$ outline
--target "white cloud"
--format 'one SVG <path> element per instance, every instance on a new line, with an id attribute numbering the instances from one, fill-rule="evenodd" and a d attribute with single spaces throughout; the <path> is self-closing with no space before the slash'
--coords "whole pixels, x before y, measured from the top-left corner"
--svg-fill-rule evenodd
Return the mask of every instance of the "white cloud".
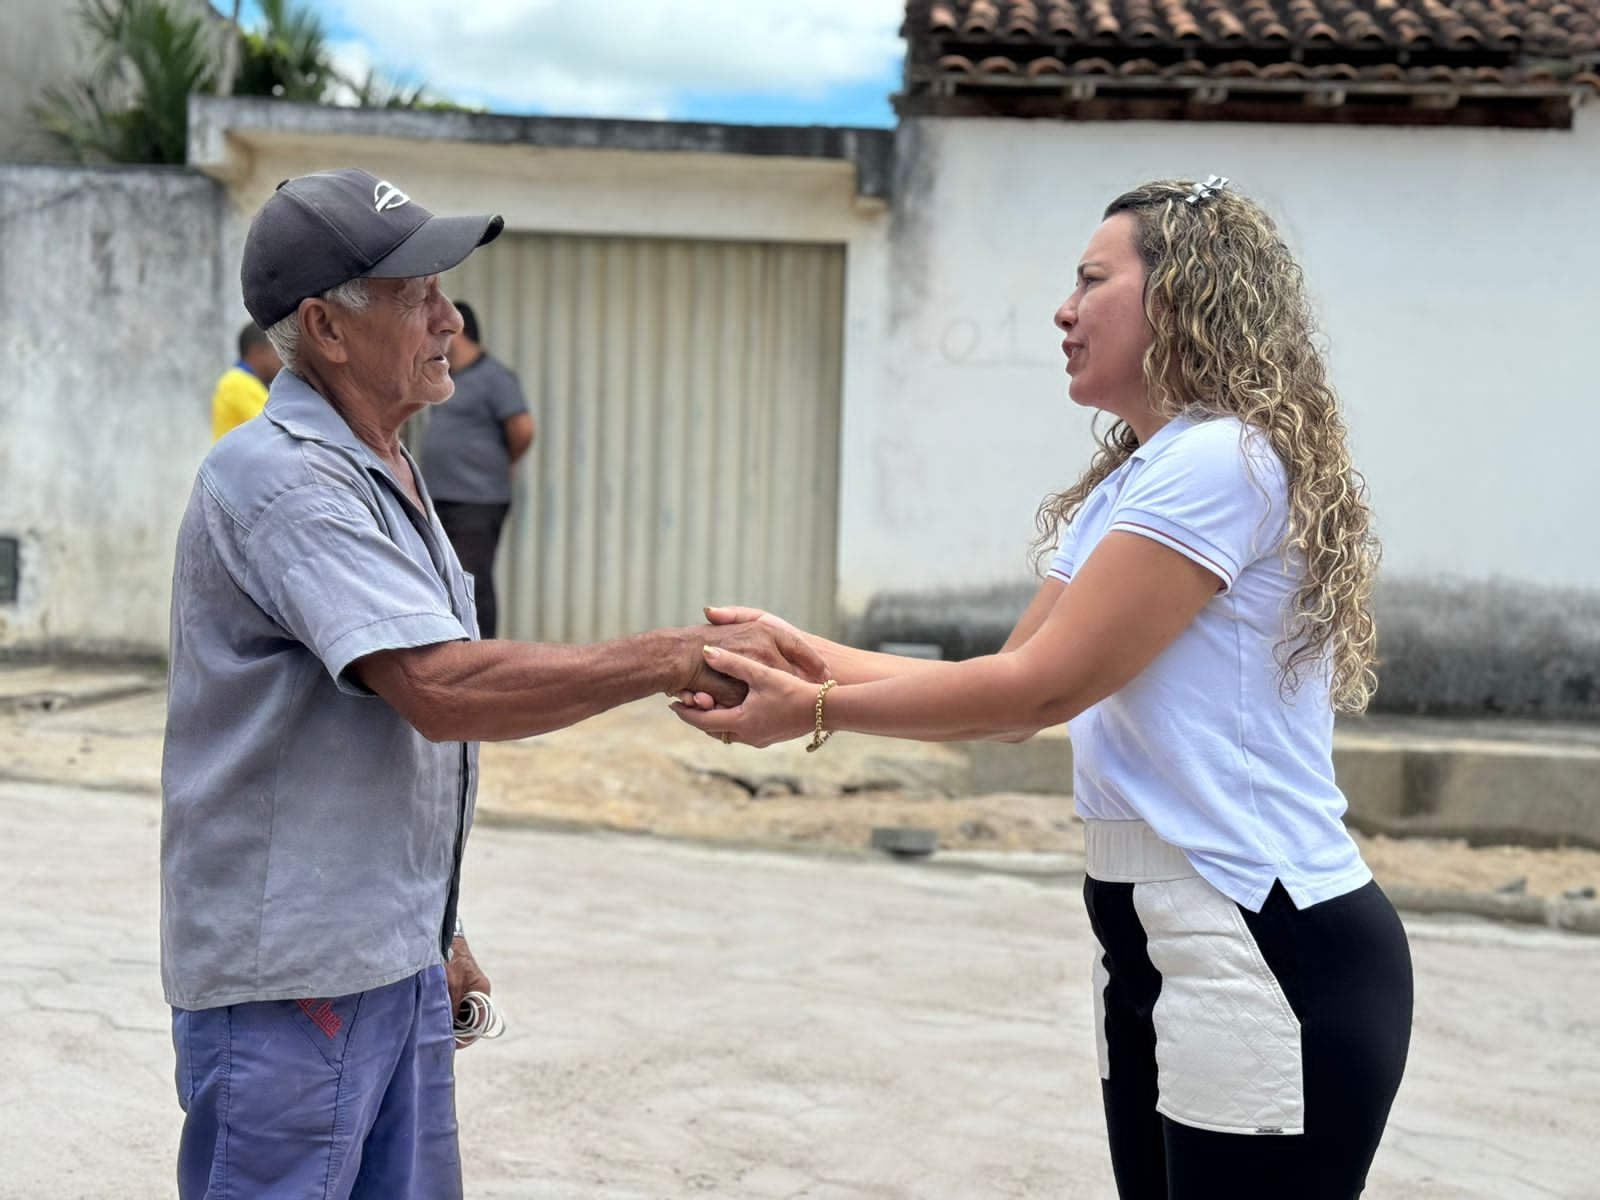
<path id="1" fill-rule="evenodd" d="M 367 43 L 357 40 L 345 40 L 330 43 L 329 48 L 334 67 L 343 79 L 359 81 L 365 78 L 374 65 L 371 51 Z M 355 104 L 356 98 L 354 90 L 346 85 L 340 85 L 334 91 L 332 102 L 338 104 Z"/>
<path id="2" fill-rule="evenodd" d="M 463 101 L 505 104 L 562 113 L 659 117 L 670 114 L 674 94 L 687 90 L 819 94 L 829 88 L 880 78 L 903 53 L 898 35 L 904 0 L 480 0 L 446 7 L 435 0 L 333 0 L 324 7 L 329 23 L 366 43 L 373 60 L 392 70 L 413 71 L 435 90 Z"/>

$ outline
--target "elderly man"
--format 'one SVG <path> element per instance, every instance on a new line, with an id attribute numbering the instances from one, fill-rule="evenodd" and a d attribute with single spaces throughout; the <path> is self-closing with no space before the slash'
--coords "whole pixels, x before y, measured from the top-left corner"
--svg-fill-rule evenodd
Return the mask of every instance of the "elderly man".
<path id="1" fill-rule="evenodd" d="M 466 990 L 488 991 L 455 916 L 461 860 L 473 813 L 477 739 L 523 737 L 558 728 L 653 692 L 702 691 L 733 701 L 743 688 L 708 670 L 701 648 L 713 641 L 820 678 L 822 664 L 801 644 L 753 625 L 659 631 L 584 647 L 477 640 L 472 593 L 398 433 L 407 418 L 453 394 L 446 352 L 461 324 L 437 277 L 501 231 L 500 217 L 434 217 L 391 183 L 341 169 L 288 181 L 261 208 L 247 236 L 242 274 L 245 305 L 284 360 L 263 416 L 217 444 L 203 464 L 180 530 L 175 568 L 162 836 L 162 975 L 173 1018 L 179 1100 L 186 1114 L 178 1161 L 179 1196 L 448 1198 L 462 1195 L 454 1109 L 452 1013 Z"/>

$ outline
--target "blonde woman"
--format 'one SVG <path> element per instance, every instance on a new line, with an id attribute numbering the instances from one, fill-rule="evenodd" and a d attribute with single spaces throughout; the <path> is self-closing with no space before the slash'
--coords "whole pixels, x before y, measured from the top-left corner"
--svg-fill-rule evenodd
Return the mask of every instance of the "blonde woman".
<path id="1" fill-rule="evenodd" d="M 1405 933 L 1345 829 L 1331 759 L 1333 713 L 1363 709 L 1375 684 L 1370 590 L 1377 557 L 1362 480 L 1348 458 L 1345 427 L 1316 347 L 1300 270 L 1265 213 L 1216 177 L 1203 183 L 1155 181 L 1115 199 L 1086 248 L 1073 292 L 1057 312 L 1072 400 L 1114 418 L 1086 473 L 1040 509 L 1042 548 L 1055 547 L 1044 581 L 1000 653 L 959 663 L 930 663 L 865 652 L 811 638 L 838 682 L 821 688 L 722 651 L 707 651 L 711 666 L 750 685 L 739 707 L 711 710 L 707 696 L 681 697 L 682 719 L 715 736 L 759 746 L 810 734 L 815 747 L 837 730 L 918 739 L 1020 738 L 1065 721 L 1074 745 L 1073 798 L 1086 827 L 1086 902 L 1099 949 L 1094 968 L 1098 1058 L 1114 1170 L 1122 1198 L 1349 1198 L 1360 1194 L 1403 1072 L 1411 1025 L 1412 975 Z M 782 622 L 757 610 L 724 609 L 712 620 Z"/>

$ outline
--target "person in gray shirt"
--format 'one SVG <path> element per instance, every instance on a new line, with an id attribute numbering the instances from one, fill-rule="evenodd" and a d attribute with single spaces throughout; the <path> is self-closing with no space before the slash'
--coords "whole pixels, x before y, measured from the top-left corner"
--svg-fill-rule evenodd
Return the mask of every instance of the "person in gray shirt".
<path id="1" fill-rule="evenodd" d="M 186 1115 L 178 1155 L 179 1198 L 297 1196 L 448 1200 L 463 1195 L 454 1104 L 452 1014 L 468 990 L 489 992 L 455 915 L 462 855 L 473 819 L 478 739 L 519 738 L 553 730 L 654 692 L 702 691 L 736 703 L 744 689 L 707 668 L 704 646 L 723 645 L 822 679 L 823 663 L 799 642 L 754 625 L 660 630 L 587 647 L 479 640 L 471 589 L 437 519 L 429 492 L 398 436 L 406 419 L 451 397 L 448 347 L 462 326 L 437 277 L 501 231 L 500 217 L 434 217 L 388 181 L 348 168 L 286 181 L 255 216 L 244 247 L 244 304 L 283 358 L 263 415 L 216 444 L 203 463 L 179 531 L 174 574 L 161 838 L 161 973 L 173 1027 L 178 1097 Z"/>
<path id="2" fill-rule="evenodd" d="M 456 301 L 463 328 L 452 341 L 448 354 L 456 391 L 449 402 L 430 412 L 421 447 L 421 465 L 440 520 L 464 568 L 472 575 L 480 632 L 486 640 L 497 636 L 497 607 L 492 573 L 500 534 L 512 501 L 511 469 L 533 443 L 536 429 L 515 374 L 482 348 L 476 314 L 465 301 Z"/>

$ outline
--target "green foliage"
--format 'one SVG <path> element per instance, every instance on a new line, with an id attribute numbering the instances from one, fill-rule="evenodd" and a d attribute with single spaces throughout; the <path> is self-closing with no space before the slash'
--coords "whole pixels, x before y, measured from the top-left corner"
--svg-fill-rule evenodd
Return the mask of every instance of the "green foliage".
<path id="1" fill-rule="evenodd" d="M 213 94 L 222 83 L 225 38 L 235 37 L 237 72 L 224 88 L 236 94 L 324 104 L 352 101 L 363 107 L 448 109 L 456 106 L 431 95 L 420 82 L 391 80 L 369 69 L 363 79 L 346 78 L 335 68 L 322 21 L 299 0 L 261 0 L 261 27 L 236 33 L 232 25 L 177 7 L 173 0 L 81 0 L 78 15 L 89 34 L 92 56 L 86 77 L 44 90 L 32 114 L 37 123 L 78 162 L 184 163 L 187 145 L 187 100 L 192 93 Z"/>
<path id="2" fill-rule="evenodd" d="M 362 79 L 346 78 L 345 83 L 358 106 L 366 108 L 393 108 L 414 109 L 435 106 L 423 85 L 412 81 L 391 79 L 369 68 Z"/>
<path id="3" fill-rule="evenodd" d="M 84 0 L 78 13 L 90 34 L 94 53 L 89 75 L 80 81 L 45 89 L 34 115 L 42 127 L 82 161 L 182 163 L 185 154 L 187 96 L 214 88 L 218 46 L 215 34 L 203 16 L 182 13 L 163 0 Z"/>
<path id="4" fill-rule="evenodd" d="M 265 96 L 314 103 L 330 103 L 344 81 L 333 66 L 322 21 L 315 13 L 288 0 L 260 0 L 263 28 L 243 33 L 239 73 L 233 87 L 234 94 Z"/>

